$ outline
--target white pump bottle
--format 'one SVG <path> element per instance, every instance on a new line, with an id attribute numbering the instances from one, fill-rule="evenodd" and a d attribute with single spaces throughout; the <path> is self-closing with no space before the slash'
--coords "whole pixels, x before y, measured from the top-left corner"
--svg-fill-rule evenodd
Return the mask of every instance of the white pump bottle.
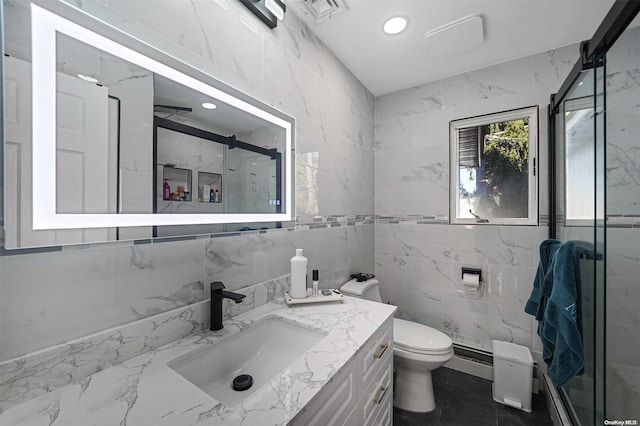
<path id="1" fill-rule="evenodd" d="M 291 258 L 291 283 L 289 295 L 293 298 L 299 299 L 307 297 L 307 266 L 308 262 L 307 258 L 303 256 L 303 249 L 296 249 L 296 255 Z"/>

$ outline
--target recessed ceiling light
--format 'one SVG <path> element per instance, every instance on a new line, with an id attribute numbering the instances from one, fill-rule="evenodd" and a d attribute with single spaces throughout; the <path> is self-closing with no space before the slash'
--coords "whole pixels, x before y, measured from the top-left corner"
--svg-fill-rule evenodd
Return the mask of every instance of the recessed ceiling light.
<path id="1" fill-rule="evenodd" d="M 383 30 L 386 34 L 393 35 L 398 34 L 405 30 L 408 24 L 407 18 L 401 16 L 397 16 L 388 19 L 383 26 Z"/>
<path id="2" fill-rule="evenodd" d="M 93 77 L 81 74 L 77 74 L 77 77 L 85 81 L 92 83 L 98 83 L 99 81 L 99 80 Z"/>
<path id="3" fill-rule="evenodd" d="M 202 107 L 206 109 L 212 110 L 216 108 L 217 106 L 215 104 L 208 102 L 204 102 L 203 104 L 202 102 Z"/>

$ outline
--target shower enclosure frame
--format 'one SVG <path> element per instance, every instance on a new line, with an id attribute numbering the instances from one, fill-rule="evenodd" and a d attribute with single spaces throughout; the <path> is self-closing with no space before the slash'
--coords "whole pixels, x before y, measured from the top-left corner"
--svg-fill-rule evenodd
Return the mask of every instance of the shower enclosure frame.
<path id="1" fill-rule="evenodd" d="M 551 95 L 548 110 L 549 162 L 549 238 L 557 239 L 558 233 L 559 207 L 557 200 L 559 183 L 564 185 L 564 176 L 557 176 L 557 163 L 556 159 L 558 143 L 564 143 L 564 134 L 559 135 L 556 121 L 563 110 L 563 103 L 585 71 L 593 70 L 593 112 L 595 113 L 593 122 L 594 188 L 594 206 L 593 233 L 594 243 L 599 242 L 597 249 L 602 251 L 602 255 L 598 254 L 593 260 L 594 280 L 601 279 L 595 284 L 593 294 L 594 314 L 593 318 L 594 366 L 593 377 L 592 414 L 593 424 L 602 424 L 606 418 L 606 393 L 605 389 L 606 343 L 605 337 L 606 305 L 605 293 L 606 283 L 605 260 L 606 234 L 606 184 L 604 168 L 599 172 L 597 164 L 605 164 L 606 125 L 605 121 L 606 107 L 606 54 L 640 12 L 640 0 L 616 0 L 591 39 L 580 43 L 580 57 L 556 94 Z M 575 411 L 566 392 L 559 392 L 566 407 L 574 422 L 581 424 L 574 416 Z M 599 219 L 598 206 L 602 212 Z M 600 84 L 601 92 L 597 91 Z"/>

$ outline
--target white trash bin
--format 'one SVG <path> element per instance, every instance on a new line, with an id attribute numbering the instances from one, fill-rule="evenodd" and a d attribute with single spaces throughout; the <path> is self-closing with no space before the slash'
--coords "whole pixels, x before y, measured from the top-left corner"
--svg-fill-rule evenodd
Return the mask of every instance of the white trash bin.
<path id="1" fill-rule="evenodd" d="M 496 402 L 522 410 L 531 413 L 533 359 L 528 348 L 523 346 L 503 341 L 493 340 L 493 398 Z"/>

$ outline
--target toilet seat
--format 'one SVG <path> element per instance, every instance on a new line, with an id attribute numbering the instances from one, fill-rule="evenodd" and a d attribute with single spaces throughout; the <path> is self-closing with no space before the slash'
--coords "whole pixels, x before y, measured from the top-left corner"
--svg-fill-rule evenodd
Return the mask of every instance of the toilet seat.
<path id="1" fill-rule="evenodd" d="M 394 346 L 405 351 L 421 354 L 430 355 L 438 355 L 450 353 L 452 349 L 452 341 L 448 336 L 441 332 L 425 325 L 400 319 L 394 318 L 393 322 L 394 340 Z"/>

